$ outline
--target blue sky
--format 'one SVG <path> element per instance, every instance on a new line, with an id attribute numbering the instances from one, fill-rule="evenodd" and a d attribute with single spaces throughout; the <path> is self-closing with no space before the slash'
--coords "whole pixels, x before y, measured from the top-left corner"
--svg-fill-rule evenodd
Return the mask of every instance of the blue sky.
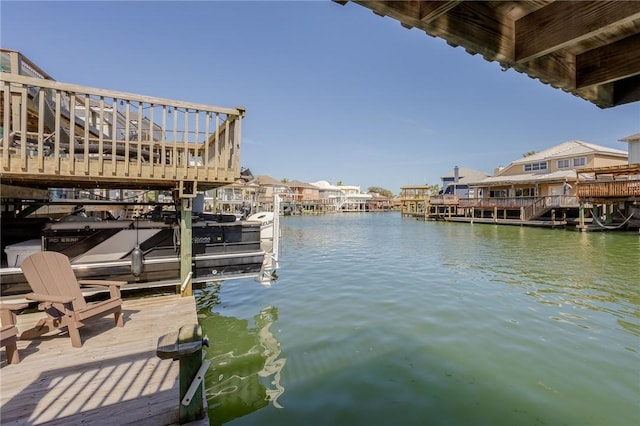
<path id="1" fill-rule="evenodd" d="M 379 186 L 398 193 L 402 185 L 435 184 L 456 165 L 491 173 L 495 167 L 508 164 L 529 150 L 540 150 L 574 139 L 626 150 L 628 145 L 617 140 L 640 131 L 640 102 L 606 110 L 511 70 L 503 73 L 498 66 L 415 29 L 407 30 L 392 18 L 383 18 L 352 2 L 342 6 L 331 1 L 89 2 L 16 2 L 4 0 L 0 3 L 0 46 L 18 50 L 59 81 L 88 86 L 225 107 L 244 106 L 248 111 L 243 123 L 242 164 L 258 174 L 310 182 L 323 179 L 362 187 Z"/>

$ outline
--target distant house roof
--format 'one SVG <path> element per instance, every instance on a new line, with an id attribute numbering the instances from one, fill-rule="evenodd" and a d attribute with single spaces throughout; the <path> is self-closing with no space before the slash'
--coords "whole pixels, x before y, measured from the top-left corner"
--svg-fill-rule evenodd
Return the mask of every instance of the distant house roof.
<path id="1" fill-rule="evenodd" d="M 257 181 L 259 185 L 270 186 L 286 186 L 286 184 L 272 177 L 265 175 L 258 175 L 260 176 L 256 176 L 256 181 Z"/>
<path id="2" fill-rule="evenodd" d="M 312 182 L 311 185 L 312 185 L 319 188 L 323 190 L 326 190 L 341 191 L 340 187 L 333 185 L 329 182 L 325 180 L 320 180 L 322 181 Z"/>
<path id="3" fill-rule="evenodd" d="M 475 182 L 483 179 L 491 175 L 487 173 L 468 168 L 459 168 L 458 171 L 459 181 L 458 179 L 458 184 L 467 184 L 471 182 Z M 442 180 L 454 178 L 455 176 L 455 171 L 451 171 L 451 172 L 445 175 L 441 176 Z"/>
<path id="4" fill-rule="evenodd" d="M 287 185 L 291 188 L 298 188 L 319 189 L 317 186 L 307 183 L 302 182 L 297 180 L 292 180 L 294 181 L 289 181 L 285 184 Z"/>
<path id="5" fill-rule="evenodd" d="M 635 142 L 640 141 L 640 133 L 638 133 L 619 139 L 621 140 L 619 141 L 631 143 L 629 142 Z"/>
<path id="6" fill-rule="evenodd" d="M 516 160 L 511 163 L 511 165 L 516 164 L 528 163 L 538 161 L 544 161 L 556 158 L 574 157 L 576 156 L 597 153 L 623 157 L 627 157 L 628 155 L 626 151 L 607 147 L 576 140 L 568 141 L 528 156 Z"/>
<path id="7" fill-rule="evenodd" d="M 489 186 L 513 184 L 536 183 L 540 183 L 549 181 L 554 182 L 565 180 L 576 180 L 576 171 L 572 169 L 569 170 L 563 170 L 547 173 L 534 173 L 504 176 L 491 176 L 475 182 L 470 182 L 469 185 L 476 186 Z"/>

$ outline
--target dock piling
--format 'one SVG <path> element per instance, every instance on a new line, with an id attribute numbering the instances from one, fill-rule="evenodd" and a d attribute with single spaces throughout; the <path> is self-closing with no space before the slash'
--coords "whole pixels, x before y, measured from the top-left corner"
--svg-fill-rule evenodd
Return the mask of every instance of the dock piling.
<path id="1" fill-rule="evenodd" d="M 202 346 L 209 346 L 208 338 L 202 336 L 202 328 L 197 324 L 183 325 L 178 332 L 166 334 L 159 339 L 157 347 L 156 354 L 160 359 L 169 359 L 178 360 L 180 364 L 179 369 L 179 423 L 184 424 L 204 418 L 205 414 L 203 399 L 204 376 L 210 364 L 210 360 L 203 363 Z"/>

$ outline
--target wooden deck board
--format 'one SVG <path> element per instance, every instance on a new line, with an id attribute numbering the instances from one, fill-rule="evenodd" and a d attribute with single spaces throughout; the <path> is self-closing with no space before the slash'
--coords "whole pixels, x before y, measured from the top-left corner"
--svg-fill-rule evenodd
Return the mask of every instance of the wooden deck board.
<path id="1" fill-rule="evenodd" d="M 87 324 L 81 331 L 83 348 L 73 348 L 67 335 L 57 331 L 35 340 L 17 342 L 21 360 L 16 366 L 7 364 L 5 350 L 1 350 L 0 367 L 0 422 L 5 425 L 42 424 L 117 424 L 162 425 L 178 423 L 178 363 L 157 358 L 155 353 L 158 337 L 176 331 L 183 325 L 197 322 L 194 297 L 163 296 L 150 298 L 126 300 L 122 303 L 126 326 L 119 328 L 114 326 L 113 315 Z M 45 314 L 41 312 L 18 315 L 18 330 L 26 330 Z M 206 418 L 201 424 L 209 424 Z"/>

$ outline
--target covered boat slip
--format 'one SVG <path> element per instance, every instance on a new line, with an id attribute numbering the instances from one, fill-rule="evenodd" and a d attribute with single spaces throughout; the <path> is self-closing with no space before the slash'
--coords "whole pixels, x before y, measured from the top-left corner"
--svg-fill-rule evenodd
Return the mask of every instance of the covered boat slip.
<path id="1" fill-rule="evenodd" d="M 192 215 L 198 193 L 232 183 L 240 174 L 240 152 L 241 130 L 244 108 L 225 108 L 82 86 L 55 81 L 44 71 L 19 52 L 0 48 L 2 71 L 0 75 L 0 169 L 3 221 L 25 218 L 33 211 L 27 201 L 51 201 L 46 190 L 53 188 L 142 190 L 151 191 L 173 191 L 173 199 L 179 212 L 172 248 L 179 247 L 179 255 L 173 249 L 171 263 L 177 262 L 179 275 L 168 277 L 154 270 L 152 256 L 147 256 L 150 275 L 146 281 L 176 279 L 181 283 L 187 282 L 185 294 L 191 294 L 191 278 L 198 278 L 202 273 L 219 274 L 230 263 L 234 274 L 261 273 L 258 257 L 265 258 L 256 237 L 254 247 L 234 240 L 233 254 L 229 245 L 213 247 L 214 254 L 197 245 L 195 241 L 203 241 L 202 231 Z M 235 259 L 243 249 L 249 254 L 249 267 Z M 234 258 L 221 263 L 209 258 L 217 254 L 219 258 Z M 3 251 L 8 244 L 24 242 L 4 240 L 2 245 Z M 38 191 L 46 193 L 45 198 L 37 198 Z M 257 224 L 252 229 L 257 236 L 260 232 Z M 46 250 L 59 250 L 42 246 Z M 237 228 L 230 225 L 223 228 Z"/>
<path id="2" fill-rule="evenodd" d="M 37 340 L 18 341 L 20 364 L 7 365 L 5 351 L 1 352 L 0 384 L 1 418 L 3 425 L 34 424 L 124 424 L 157 425 L 178 423 L 179 386 L 178 381 L 178 362 L 159 359 L 156 355 L 157 342 L 160 336 L 177 331 L 182 325 L 197 323 L 195 301 L 193 297 L 163 296 L 141 299 L 126 299 L 123 303 L 124 327 L 114 327 L 112 315 L 92 322 L 80 330 L 84 344 L 81 348 L 73 348 L 67 336 L 59 336 L 57 331 Z M 39 313 L 18 315 L 18 330 L 26 330 L 45 314 Z M 206 418 L 194 424 L 209 424 Z"/>

